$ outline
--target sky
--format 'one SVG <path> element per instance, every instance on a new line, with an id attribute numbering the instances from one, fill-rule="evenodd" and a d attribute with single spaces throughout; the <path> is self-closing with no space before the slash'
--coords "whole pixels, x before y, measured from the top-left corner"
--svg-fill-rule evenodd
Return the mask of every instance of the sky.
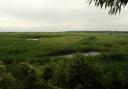
<path id="1" fill-rule="evenodd" d="M 123 8 L 120 14 L 114 15 L 113 16 L 108 14 L 108 10 L 102 9 L 98 7 L 96 7 L 92 4 L 93 5 L 88 5 L 87 0 L 0 0 L 0 32 L 20 32 L 31 31 L 38 32 L 42 31 L 46 32 L 63 31 L 98 31 L 128 31 L 128 7 Z"/>

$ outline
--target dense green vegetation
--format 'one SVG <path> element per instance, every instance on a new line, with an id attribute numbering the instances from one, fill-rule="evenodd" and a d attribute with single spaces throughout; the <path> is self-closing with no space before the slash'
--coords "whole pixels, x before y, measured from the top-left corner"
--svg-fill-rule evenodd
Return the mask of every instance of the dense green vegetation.
<path id="1" fill-rule="evenodd" d="M 128 32 L 55 32 L 53 33 L 0 33 L 0 89 L 127 89 L 128 87 L 128 81 L 127 83 L 128 77 Z M 93 56 L 90 55 L 86 56 L 81 54 L 85 53 L 90 52 L 97 52 L 101 54 Z M 63 55 L 73 55 L 74 56 L 69 57 Z"/>

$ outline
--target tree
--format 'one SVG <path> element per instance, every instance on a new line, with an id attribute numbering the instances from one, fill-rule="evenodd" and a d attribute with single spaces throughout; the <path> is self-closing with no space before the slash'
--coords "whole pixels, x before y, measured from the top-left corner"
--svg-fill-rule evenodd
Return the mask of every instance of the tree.
<path id="1" fill-rule="evenodd" d="M 95 6 L 103 8 L 101 7 L 105 7 L 105 9 L 108 8 L 110 8 L 109 13 L 110 14 L 116 14 L 118 11 L 120 14 L 121 8 L 126 6 L 128 2 L 128 0 L 88 0 L 88 1 L 90 5 L 93 1 L 95 4 Z"/>

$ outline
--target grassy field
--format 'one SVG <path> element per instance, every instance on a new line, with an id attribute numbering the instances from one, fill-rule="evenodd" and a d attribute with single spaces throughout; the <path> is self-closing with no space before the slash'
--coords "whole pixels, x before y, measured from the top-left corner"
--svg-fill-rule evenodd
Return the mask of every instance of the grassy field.
<path id="1" fill-rule="evenodd" d="M 128 79 L 128 32 L 57 32 L 49 33 L 51 32 L 35 33 L 29 33 L 25 32 L 23 33 L 0 33 L 0 89 L 127 89 L 128 85 L 127 81 Z M 89 56 L 84 56 L 80 54 L 84 53 L 88 53 L 91 52 L 97 52 L 101 55 Z M 69 55 L 71 54 L 75 54 L 72 58 L 67 57 L 62 56 L 64 55 Z"/>
<path id="2" fill-rule="evenodd" d="M 6 59 L 10 58 L 12 59 L 16 59 L 20 60 L 19 58 L 25 59 L 30 58 L 37 58 L 41 56 L 50 56 L 50 54 L 54 56 L 59 55 L 68 54 L 72 53 L 94 51 L 104 53 L 128 53 L 128 33 L 114 33 L 113 31 L 112 35 L 110 32 L 104 32 L 100 33 L 96 32 L 63 32 L 61 33 L 0 33 L 0 59 Z M 29 39 L 38 39 L 37 41 L 31 40 L 26 40 Z"/>

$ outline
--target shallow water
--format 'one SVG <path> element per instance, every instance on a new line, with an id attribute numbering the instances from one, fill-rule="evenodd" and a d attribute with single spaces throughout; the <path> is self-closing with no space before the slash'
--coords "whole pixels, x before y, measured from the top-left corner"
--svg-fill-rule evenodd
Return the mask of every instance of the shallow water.
<path id="1" fill-rule="evenodd" d="M 80 53 L 81 55 L 88 56 L 94 56 L 101 55 L 101 53 L 99 52 L 90 52 L 86 53 Z"/>
<path id="2" fill-rule="evenodd" d="M 88 52 L 84 53 L 79 53 L 80 55 L 87 56 L 94 56 L 101 55 L 101 53 L 99 52 Z M 56 57 L 63 57 L 72 58 L 75 54 L 76 56 L 75 52 L 74 54 L 70 54 L 58 56 Z"/>
<path id="3" fill-rule="evenodd" d="M 36 41 L 40 39 L 38 39 L 25 39 L 28 41 Z"/>

